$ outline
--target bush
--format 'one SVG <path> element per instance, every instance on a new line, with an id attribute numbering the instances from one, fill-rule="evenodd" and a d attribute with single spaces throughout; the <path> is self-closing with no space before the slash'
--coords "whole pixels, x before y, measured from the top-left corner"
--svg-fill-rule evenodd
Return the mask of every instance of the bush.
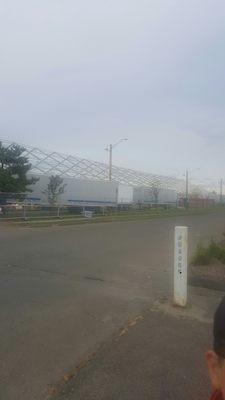
<path id="1" fill-rule="evenodd" d="M 216 243 L 212 238 L 208 246 L 203 246 L 202 244 L 198 244 L 195 254 L 193 257 L 192 262 L 193 265 L 209 265 L 214 259 L 221 261 L 224 265 L 225 263 L 225 248 L 224 244 L 220 244 Z"/>

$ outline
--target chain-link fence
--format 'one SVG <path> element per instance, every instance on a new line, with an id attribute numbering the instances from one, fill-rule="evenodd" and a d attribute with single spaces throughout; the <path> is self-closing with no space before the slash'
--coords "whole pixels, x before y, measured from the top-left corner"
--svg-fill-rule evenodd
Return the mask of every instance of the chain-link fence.
<path id="1" fill-rule="evenodd" d="M 64 206 L 58 205 L 52 206 L 44 204 L 26 204 L 26 202 L 18 202 L 14 203 L 0 204 L 0 219 L 3 220 L 21 219 L 25 220 L 36 219 L 42 219 L 67 218 L 74 218 L 89 217 L 94 215 L 105 215 L 108 211 L 103 207 L 100 208 L 75 206 Z"/>
<path id="2" fill-rule="evenodd" d="M 46 220 L 74 218 L 89 218 L 101 216 L 107 216 L 111 215 L 138 212 L 146 212 L 146 209 L 167 209 L 176 207 L 176 204 L 139 204 L 141 203 L 133 204 L 114 204 L 110 205 L 106 203 L 101 205 L 97 204 L 81 203 L 70 205 L 50 205 L 41 203 L 34 199 L 32 201 L 28 200 L 27 195 L 23 193 L 0 193 L 0 221 L 15 220 L 37 220 L 39 219 Z"/>

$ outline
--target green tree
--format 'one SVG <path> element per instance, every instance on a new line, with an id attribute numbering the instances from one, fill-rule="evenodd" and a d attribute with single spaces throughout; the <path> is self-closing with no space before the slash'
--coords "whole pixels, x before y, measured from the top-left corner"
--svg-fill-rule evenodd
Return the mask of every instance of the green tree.
<path id="1" fill-rule="evenodd" d="M 43 192 L 47 197 L 50 205 L 53 206 L 57 205 L 58 201 L 60 195 L 64 193 L 65 191 L 66 184 L 63 184 L 63 178 L 57 175 L 55 176 L 52 175 L 49 179 L 49 182 L 46 189 Z"/>
<path id="2" fill-rule="evenodd" d="M 28 178 L 27 174 L 31 168 L 31 164 L 29 163 L 29 159 L 23 155 L 26 149 L 20 145 L 14 144 L 8 147 L 4 146 L 0 141 L 0 192 L 11 193 L 23 193 L 30 192 L 29 186 L 37 182 L 39 178 L 33 178 L 35 177 Z"/>

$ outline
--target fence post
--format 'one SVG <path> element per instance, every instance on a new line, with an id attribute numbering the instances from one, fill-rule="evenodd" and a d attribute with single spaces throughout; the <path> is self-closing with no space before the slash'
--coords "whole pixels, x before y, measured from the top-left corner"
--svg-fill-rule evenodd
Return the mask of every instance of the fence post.
<path id="1" fill-rule="evenodd" d="M 187 303 L 187 268 L 188 236 L 188 228 L 184 226 L 176 226 L 175 229 L 174 257 L 174 303 L 182 307 L 185 307 Z"/>

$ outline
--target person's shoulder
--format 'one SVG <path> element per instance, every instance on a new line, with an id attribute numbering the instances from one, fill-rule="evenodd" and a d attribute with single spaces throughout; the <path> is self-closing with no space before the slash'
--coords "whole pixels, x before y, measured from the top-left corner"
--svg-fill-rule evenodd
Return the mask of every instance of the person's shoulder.
<path id="1" fill-rule="evenodd" d="M 210 400 L 223 400 L 223 397 L 221 392 L 217 390 L 212 394 L 212 395 Z"/>

